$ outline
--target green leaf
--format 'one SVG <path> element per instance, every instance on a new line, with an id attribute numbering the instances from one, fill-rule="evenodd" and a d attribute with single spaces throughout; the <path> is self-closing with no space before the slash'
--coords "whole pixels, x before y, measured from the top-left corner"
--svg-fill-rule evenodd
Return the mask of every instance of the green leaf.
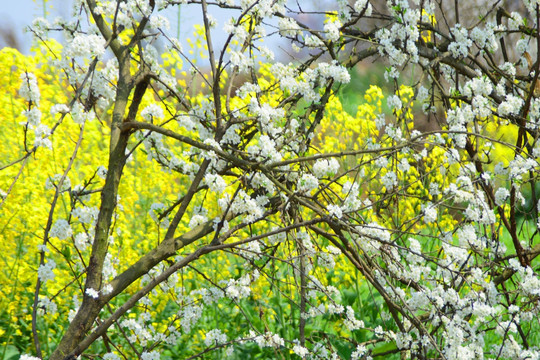
<path id="1" fill-rule="evenodd" d="M 384 343 L 375 347 L 373 352 L 373 356 L 376 356 L 383 353 L 394 350 L 397 350 L 397 347 L 394 341 L 389 343 Z"/>
<path id="2" fill-rule="evenodd" d="M 14 360 L 19 358 L 21 354 L 20 354 L 18 349 L 15 346 L 11 345 L 7 345 L 6 348 L 1 351 L 0 354 L 3 355 L 3 360 Z"/>

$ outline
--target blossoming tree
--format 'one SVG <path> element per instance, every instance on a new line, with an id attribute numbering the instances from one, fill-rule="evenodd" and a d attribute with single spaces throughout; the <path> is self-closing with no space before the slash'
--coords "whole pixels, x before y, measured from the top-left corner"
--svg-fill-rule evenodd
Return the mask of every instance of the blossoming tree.
<path id="1" fill-rule="evenodd" d="M 16 338 L 29 341 L 22 358 L 74 359 L 80 356 L 101 359 L 231 357 L 290 358 L 536 359 L 540 357 L 538 241 L 538 198 L 540 101 L 538 87 L 539 3 L 524 0 L 519 12 L 511 12 L 500 3 L 483 7 L 475 18 L 460 19 L 461 2 L 455 1 L 452 15 L 441 0 L 336 1 L 323 11 L 305 11 L 300 3 L 281 0 L 200 1 L 146 0 L 106 1 L 75 1 L 72 19 L 34 22 L 38 55 L 27 58 L 11 50 L 2 50 L 0 62 L 20 78 L 7 84 L 4 114 L 0 167 L 2 248 L 9 273 L 2 274 L 4 297 L 13 304 L 2 317 L 17 321 L 0 335 L 5 344 Z M 391 94 L 372 86 L 352 114 L 344 111 L 339 94 L 357 63 L 384 60 Z M 201 18 L 190 50 L 184 50 L 179 40 L 170 36 L 163 10 L 186 5 Z M 262 41 L 273 35 L 289 42 L 289 60 L 280 63 Z M 217 26 L 213 15 L 220 7 L 232 14 L 228 23 Z M 56 29 L 66 37 L 64 46 L 46 37 Z M 218 31 L 226 33 L 225 42 L 214 41 Z M 18 271 L 26 278 L 13 285 Z"/>

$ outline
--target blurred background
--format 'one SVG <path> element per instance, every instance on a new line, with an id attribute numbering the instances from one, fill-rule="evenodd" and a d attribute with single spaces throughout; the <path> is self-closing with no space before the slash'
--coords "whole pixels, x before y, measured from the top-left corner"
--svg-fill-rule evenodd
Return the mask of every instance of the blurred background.
<path id="1" fill-rule="evenodd" d="M 32 35 L 24 30 L 31 24 L 33 20 L 38 17 L 45 17 L 50 20 L 60 16 L 68 16 L 70 12 L 72 0 L 48 0 L 43 1 L 27 0 L 4 0 L 0 10 L 0 44 L 0 48 L 7 47 L 13 47 L 25 54 L 29 54 L 32 41 Z"/>
<path id="2" fill-rule="evenodd" d="M 56 17 L 69 18 L 72 12 L 73 0 L 0 0 L 0 19 L 0 49 L 4 47 L 13 47 L 25 54 L 29 54 L 32 43 L 32 34 L 25 30 L 38 17 L 46 18 L 51 24 Z M 201 12 L 198 5 L 183 5 L 170 8 L 161 13 L 166 16 L 170 23 L 168 35 L 179 38 L 185 46 L 185 39 L 192 34 L 195 24 L 202 24 Z M 213 35 L 217 42 L 224 41 L 226 35 L 222 29 L 225 23 L 234 13 L 230 11 L 211 7 L 210 11 L 218 22 Z M 55 32 L 51 32 L 48 34 L 61 42 L 62 38 Z"/>

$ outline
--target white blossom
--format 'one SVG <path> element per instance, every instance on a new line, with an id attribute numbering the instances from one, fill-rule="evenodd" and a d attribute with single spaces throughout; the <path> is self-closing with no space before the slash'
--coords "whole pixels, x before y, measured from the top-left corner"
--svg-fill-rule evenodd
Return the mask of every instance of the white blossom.
<path id="1" fill-rule="evenodd" d="M 105 40 L 102 36 L 98 35 L 93 35 L 77 34 L 70 42 L 68 46 L 64 49 L 66 56 L 73 57 L 101 57 L 105 52 Z"/>
<path id="2" fill-rule="evenodd" d="M 87 288 L 85 292 L 86 294 L 92 298 L 97 299 L 99 296 L 99 292 L 96 290 L 92 288 Z"/>
<path id="3" fill-rule="evenodd" d="M 162 108 L 158 105 L 154 103 L 153 103 L 145 107 L 141 112 L 141 117 L 145 120 L 149 122 L 153 122 L 155 120 L 159 120 L 163 118 L 164 117 L 164 113 Z"/>
<path id="4" fill-rule="evenodd" d="M 330 204 L 327 206 L 327 210 L 330 216 L 334 216 L 339 219 L 342 217 L 342 212 L 341 208 L 338 205 Z"/>
<path id="5" fill-rule="evenodd" d="M 87 121 L 91 121 L 95 119 L 95 114 L 93 110 L 87 111 L 85 110 L 83 105 L 79 102 L 76 102 L 73 106 L 70 112 L 73 120 L 76 124 L 82 125 L 83 124 Z"/>
<path id="6" fill-rule="evenodd" d="M 227 336 L 226 334 L 223 334 L 221 330 L 217 329 L 212 329 L 214 330 L 211 330 L 206 333 L 206 337 L 204 341 L 206 345 L 207 346 L 211 346 L 220 345 L 225 343 L 228 341 Z"/>
<path id="7" fill-rule="evenodd" d="M 495 193 L 495 203 L 498 207 L 499 206 L 503 205 L 505 201 L 509 198 L 510 194 L 510 193 L 507 188 L 499 187 Z"/>
<path id="8" fill-rule="evenodd" d="M 40 358 L 25 354 L 24 354 L 20 356 L 19 360 L 41 360 Z"/>
<path id="9" fill-rule="evenodd" d="M 38 267 L 38 277 L 41 282 L 45 283 L 49 281 L 54 280 L 55 276 L 56 275 L 52 272 L 56 267 L 56 263 L 52 259 L 47 262 L 47 263 L 43 264 Z"/>
<path id="10" fill-rule="evenodd" d="M 354 310 L 351 306 L 347 306 L 346 309 L 346 318 L 344 321 L 344 323 L 348 330 L 353 331 L 359 329 L 364 328 L 364 322 L 361 320 L 356 319 Z"/>
<path id="11" fill-rule="evenodd" d="M 338 161 L 334 157 L 329 159 L 321 159 L 317 160 L 313 166 L 313 172 L 315 176 L 319 179 L 326 177 L 332 177 L 336 175 L 338 171 L 340 166 Z"/>
<path id="12" fill-rule="evenodd" d="M 429 224 L 435 222 L 437 219 L 437 210 L 435 206 L 432 205 L 434 204 L 429 203 L 425 206 L 424 211 L 424 222 Z"/>
<path id="13" fill-rule="evenodd" d="M 29 102 L 31 101 L 35 106 L 39 106 L 40 97 L 40 93 L 37 82 L 36 76 L 32 73 L 26 72 L 22 72 L 20 77 L 21 81 L 21 86 L 19 90 L 19 95 L 24 99 Z"/>
<path id="14" fill-rule="evenodd" d="M 298 180 L 297 184 L 297 188 L 300 193 L 309 193 L 313 190 L 317 188 L 318 188 L 319 184 L 318 179 L 314 176 L 310 174 L 303 174 L 301 178 Z"/>
<path id="15" fill-rule="evenodd" d="M 50 230 L 49 235 L 51 237 L 56 237 L 61 240 L 64 240 L 72 235 L 72 230 L 70 225 L 67 220 L 63 219 L 58 219 L 53 225 Z"/>
<path id="16" fill-rule="evenodd" d="M 326 37 L 331 41 L 335 41 L 339 40 L 340 36 L 340 30 L 339 30 L 342 25 L 340 21 L 336 19 L 336 20 L 332 21 L 328 21 L 324 26 L 324 30 L 326 34 Z"/>
<path id="17" fill-rule="evenodd" d="M 301 34 L 301 30 L 298 24 L 293 18 L 285 17 L 279 19 L 278 23 L 280 34 L 284 36 L 289 36 L 294 37 Z"/>
<path id="18" fill-rule="evenodd" d="M 387 101 L 388 107 L 392 109 L 393 110 L 401 110 L 402 106 L 402 102 L 398 95 L 392 95 L 387 98 Z"/>
<path id="19" fill-rule="evenodd" d="M 500 116 L 515 115 L 517 115 L 521 109 L 524 103 L 523 99 L 520 97 L 515 96 L 510 94 L 509 94 L 507 95 L 506 96 L 506 100 L 500 104 L 498 108 L 498 112 Z"/>
<path id="20" fill-rule="evenodd" d="M 160 355 L 159 352 L 155 351 L 150 351 L 152 352 L 143 352 L 141 355 L 141 360 L 158 360 L 160 359 Z"/>
<path id="21" fill-rule="evenodd" d="M 121 358 L 117 355 L 114 353 L 105 353 L 107 354 L 103 355 L 103 360 L 121 360 Z"/>
<path id="22" fill-rule="evenodd" d="M 309 354 L 309 350 L 306 348 L 300 345 L 297 344 L 293 346 L 293 352 L 297 355 L 303 359 Z"/>
<path id="23" fill-rule="evenodd" d="M 364 16 L 371 16 L 372 12 L 372 6 L 369 2 L 369 0 L 357 0 L 354 4 L 354 10 L 359 13 L 360 13 L 365 10 Z"/>
<path id="24" fill-rule="evenodd" d="M 455 41 L 451 42 L 448 49 L 452 54 L 455 58 L 459 58 L 466 57 L 468 54 L 469 49 L 472 44 L 472 40 L 468 38 L 468 33 L 467 29 L 463 27 L 459 24 L 456 24 L 451 30 L 454 37 Z"/>

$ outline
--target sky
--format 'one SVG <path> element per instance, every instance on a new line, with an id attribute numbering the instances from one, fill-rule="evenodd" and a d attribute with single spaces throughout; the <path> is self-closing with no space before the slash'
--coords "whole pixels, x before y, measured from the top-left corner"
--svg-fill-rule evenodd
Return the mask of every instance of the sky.
<path id="1" fill-rule="evenodd" d="M 36 17 L 43 16 L 43 7 L 41 4 L 31 0 L 0 0 L 0 18 L 2 19 L 0 22 L 0 31 L 2 31 L 2 35 L 9 33 L 15 36 L 15 40 L 20 47 L 19 50 L 28 54 L 31 43 L 31 36 L 23 32 L 24 28 L 32 23 L 32 20 Z M 3 37 L 0 40 L 0 47 L 4 47 L 12 44 Z M 60 11 L 60 9 L 55 9 L 55 16 L 59 16 L 56 11 Z M 51 1 L 52 3 L 57 1 Z"/>
<path id="2" fill-rule="evenodd" d="M 66 17 L 70 14 L 72 0 L 0 0 L 0 14 L 1 18 L 0 25 L 0 48 L 11 45 L 12 41 L 6 41 L 6 34 L 10 34 L 14 35 L 17 46 L 22 53 L 29 54 L 32 41 L 32 37 L 29 33 L 24 31 L 25 27 L 29 26 L 36 17 L 45 17 L 50 21 L 59 16 Z M 173 7 L 167 10 L 166 15 L 170 22 L 170 35 L 177 37 L 179 18 L 180 16 L 180 30 L 185 36 L 181 36 L 180 39 L 186 49 L 185 38 L 188 34 L 192 34 L 194 25 L 202 22 L 201 12 L 192 5 L 189 6 L 183 5 L 178 15 L 178 7 Z M 211 14 L 218 20 L 217 30 L 213 32 L 214 44 L 218 44 L 224 41 L 226 35 L 222 29 L 225 22 L 230 17 L 232 13 L 226 10 L 220 10 Z M 279 45 L 274 42 L 277 40 L 270 40 L 267 46 L 272 45 Z M 58 41 L 62 39 L 57 37 Z"/>

